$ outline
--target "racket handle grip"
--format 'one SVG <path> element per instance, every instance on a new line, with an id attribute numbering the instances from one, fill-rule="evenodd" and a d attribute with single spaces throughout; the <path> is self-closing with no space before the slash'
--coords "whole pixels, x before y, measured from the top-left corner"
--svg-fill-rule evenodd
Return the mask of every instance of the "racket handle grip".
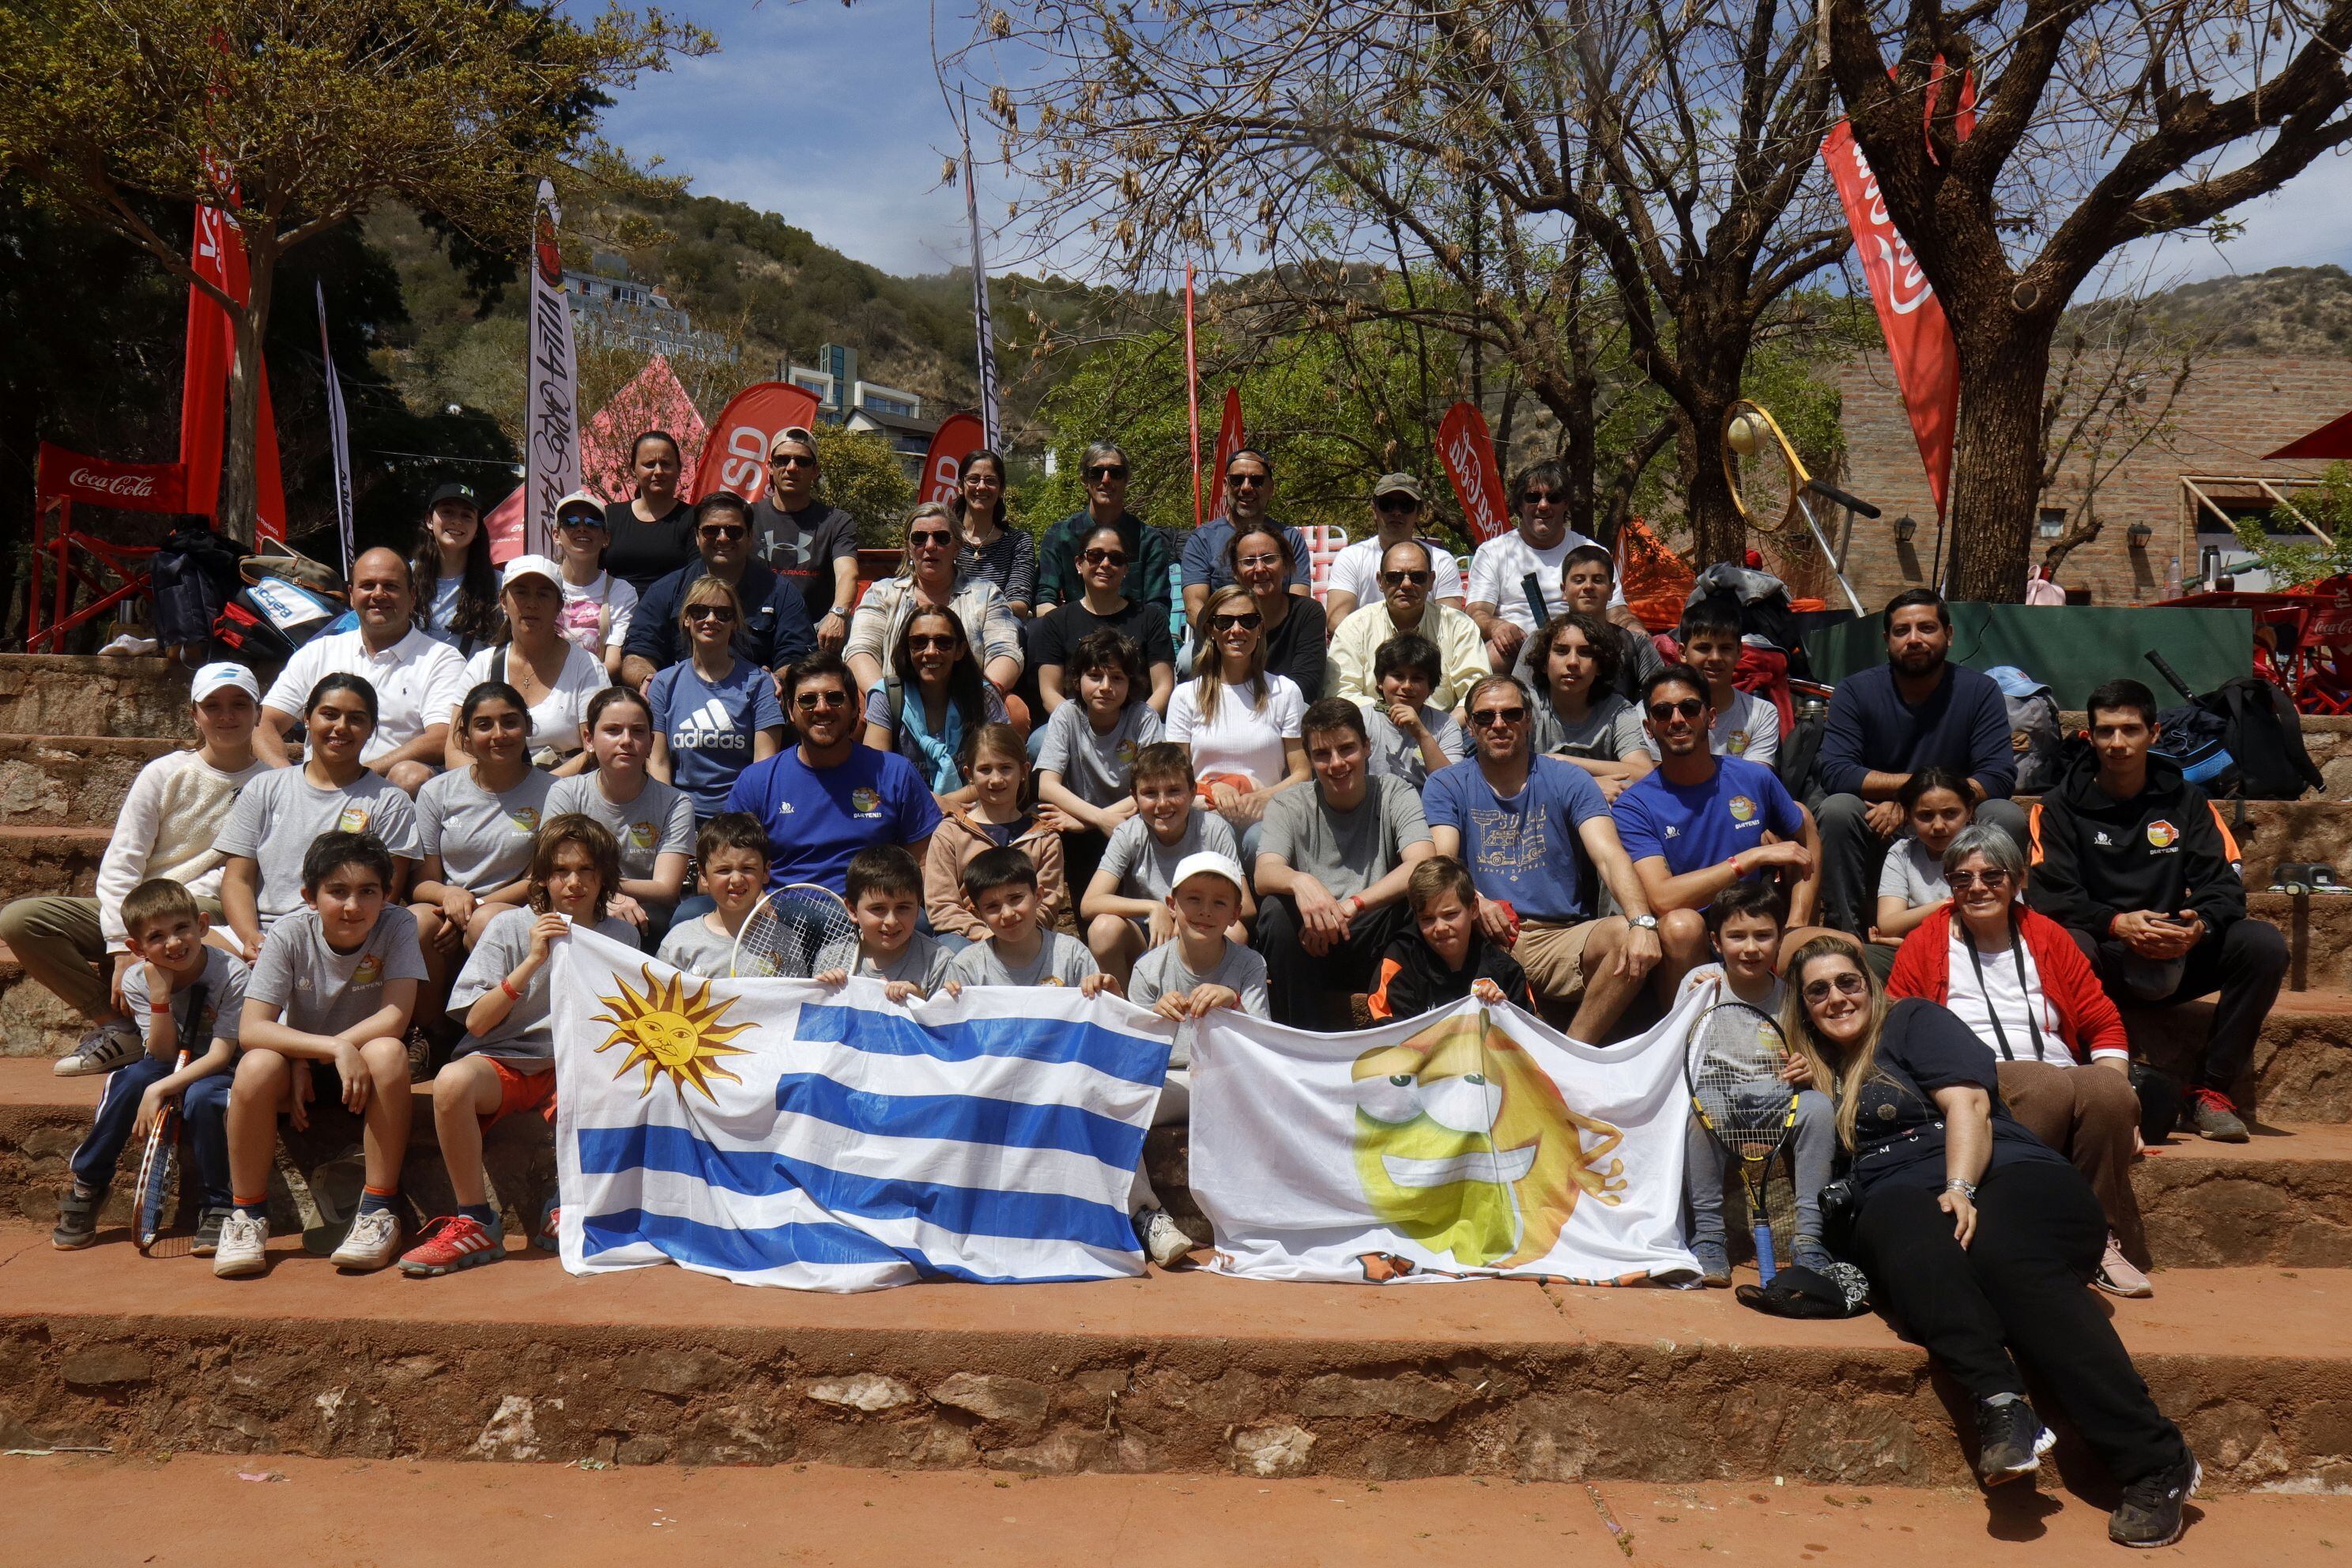
<path id="1" fill-rule="evenodd" d="M 1754 1226 L 1754 1239 L 1760 1281 L 1766 1287 L 1770 1286 L 1776 1272 L 1772 1237 L 1769 1222 L 1760 1220 Z"/>

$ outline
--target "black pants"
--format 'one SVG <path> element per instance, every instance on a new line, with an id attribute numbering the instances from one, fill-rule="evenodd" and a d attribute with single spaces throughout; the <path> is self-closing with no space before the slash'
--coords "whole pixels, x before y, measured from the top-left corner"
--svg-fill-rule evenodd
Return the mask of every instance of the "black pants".
<path id="1" fill-rule="evenodd" d="M 2104 986 L 2118 999 L 2153 1005 L 2171 1005 L 2219 992 L 2198 1084 L 2227 1094 L 2248 1065 L 2263 1019 L 2274 1005 L 2291 958 L 2283 934 L 2267 921 L 2247 917 L 2209 932 L 2186 957 L 2181 981 L 2168 996 L 2139 994 L 2126 980 L 2130 949 L 2115 938 L 2098 938 L 2079 929 L 2069 931 L 2091 963 Z"/>
<path id="2" fill-rule="evenodd" d="M 1977 1194 L 1978 1230 L 1970 1247 L 1963 1250 L 1953 1235 L 1953 1220 L 1937 1206 L 1937 1184 L 1881 1186 L 1867 1195 L 1854 1222 L 1854 1239 L 1877 1299 L 1906 1337 L 1920 1344 L 1974 1398 L 2027 1393 L 2012 1348 L 2056 1395 L 2064 1413 L 2118 1483 L 2126 1485 L 2181 1461 L 2188 1450 L 2179 1429 L 2159 1412 L 2088 1284 L 2102 1255 L 2108 1225 L 2088 1184 L 2072 1166 L 2056 1160 L 2010 1160 L 1989 1172 Z"/>
<path id="3" fill-rule="evenodd" d="M 1261 900 L 1251 944 L 1267 963 L 1270 1009 L 1276 1022 L 1300 1028 L 1333 1032 L 1352 1028 L 1349 994 L 1370 990 L 1380 956 L 1406 918 L 1402 904 L 1393 904 L 1359 915 L 1351 923 L 1349 938 L 1330 947 L 1320 958 L 1307 952 L 1300 940 L 1303 923 L 1294 900 L 1283 894 Z"/>

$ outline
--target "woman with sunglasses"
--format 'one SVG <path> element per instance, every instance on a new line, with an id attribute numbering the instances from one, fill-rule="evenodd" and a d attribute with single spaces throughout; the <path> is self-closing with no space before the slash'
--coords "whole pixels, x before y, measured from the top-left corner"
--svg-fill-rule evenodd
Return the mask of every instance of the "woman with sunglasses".
<path id="1" fill-rule="evenodd" d="M 560 566 L 544 557 L 527 553 L 509 561 L 503 570 L 499 602 L 506 633 L 494 646 L 481 649 L 469 659 L 466 670 L 469 689 L 488 681 L 507 685 L 521 694 L 528 710 L 528 740 L 523 761 L 560 777 L 579 773 L 591 761 L 583 748 L 583 727 L 590 700 L 610 683 L 604 662 L 564 637 L 561 618 L 563 603 Z M 459 770 L 472 763 L 468 728 L 453 705 L 445 757 L 449 770 Z"/>
<path id="2" fill-rule="evenodd" d="M 1011 526 L 1003 510 L 1006 482 L 1004 460 L 994 449 L 982 447 L 965 455 L 959 465 L 958 491 L 952 505 L 961 537 L 954 567 L 960 578 L 990 582 L 997 588 L 1016 618 L 1027 620 L 1034 600 L 1038 562 L 1034 542 L 1025 531 Z"/>
<path id="3" fill-rule="evenodd" d="M 1972 1399 L 1979 1477 L 1988 1489 L 2032 1473 L 2053 1440 L 2028 1405 L 2021 1359 L 2058 1399 L 2085 1442 L 2124 1489 L 2109 1531 L 2121 1543 L 2153 1548 L 2179 1538 L 2182 1506 L 2200 1472 L 2179 1429 L 2157 1409 L 2105 1312 L 2084 1288 L 2095 1277 L 2108 1226 L 2084 1176 L 2018 1122 L 2001 1101 L 1994 1056 L 1951 1011 L 1920 997 L 1887 1001 L 1847 938 L 1825 935 L 1793 954 L 1782 1027 L 1817 1085 L 1832 1090 L 1853 1196 L 1850 1247 L 1886 1314 Z"/>
<path id="4" fill-rule="evenodd" d="M 1129 596 L 1124 590 L 1134 564 L 1118 527 L 1107 524 L 1092 527 L 1082 539 L 1076 562 L 1084 594 L 1056 613 L 1035 621 L 1029 631 L 1029 650 L 1045 713 L 1048 716 L 1078 696 L 1065 675 L 1070 657 L 1080 643 L 1097 632 L 1108 628 L 1128 637 L 1140 652 L 1148 672 L 1148 700 L 1154 712 L 1164 719 L 1174 687 L 1175 655 L 1163 605 Z"/>
<path id="5" fill-rule="evenodd" d="M 1244 866 L 1252 864 L 1265 805 L 1277 793 L 1307 782 L 1309 768 L 1301 733 L 1306 703 L 1293 680 L 1266 669 L 1263 616 L 1250 590 L 1234 582 L 1210 594 L 1196 635 L 1202 647 L 1196 678 L 1175 689 L 1165 728 L 1168 741 L 1186 747 L 1193 761 L 1200 795 L 1241 835 Z"/>
<path id="6" fill-rule="evenodd" d="M 1297 566 L 1295 529 L 1261 526 L 1236 530 L 1226 545 L 1224 565 L 1233 581 L 1248 591 L 1261 616 L 1266 670 L 1293 681 L 1308 705 L 1324 696 L 1328 679 L 1328 624 L 1321 603 L 1292 592 L 1291 584 Z"/>
<path id="7" fill-rule="evenodd" d="M 1650 773 L 1655 764 L 1647 748 L 1640 710 L 1615 689 L 1622 647 L 1612 627 L 1589 616 L 1572 612 L 1555 616 L 1536 637 L 1538 700 L 1532 715 L 1529 742 L 1532 752 L 1561 755 L 1592 776 L 1606 799 L 1613 803 L 1627 787 Z"/>
<path id="8" fill-rule="evenodd" d="M 958 616 L 968 642 L 979 650 L 982 673 L 1001 695 L 1011 691 L 1023 668 L 1020 625 L 996 585 L 983 579 L 959 580 L 956 564 L 959 542 L 954 514 L 945 503 L 928 502 L 914 508 L 904 527 L 905 559 L 898 575 L 871 585 L 855 611 L 844 656 L 861 689 L 869 690 L 885 679 L 884 661 L 898 643 L 909 616 L 919 608 L 944 609 Z M 1025 710 L 1014 721 L 1026 727 Z"/>
<path id="9" fill-rule="evenodd" d="M 1157 605 L 1172 616 L 1178 601 L 1173 583 L 1175 557 L 1164 531 L 1149 525 L 1125 507 L 1130 474 L 1125 453 L 1113 442 L 1098 441 L 1087 445 L 1079 461 L 1079 473 L 1087 502 L 1080 510 L 1051 525 L 1039 543 L 1035 611 L 1041 617 L 1076 600 L 1084 587 L 1077 573 L 1077 559 L 1085 538 L 1099 526 L 1115 526 L 1129 559 L 1132 597 Z"/>
<path id="10" fill-rule="evenodd" d="M 1004 707 L 995 689 L 983 679 L 960 621 L 948 609 L 923 607 L 908 616 L 893 650 L 890 676 L 867 689 L 864 716 L 864 744 L 878 751 L 896 752 L 913 764 L 937 796 L 961 796 L 966 788 L 957 760 L 966 740 L 985 724 L 1004 721 Z"/>
<path id="11" fill-rule="evenodd" d="M 2118 1296 L 2147 1297 L 2153 1288 L 2132 1260 L 2147 1258 L 2140 1214 L 2129 1174 L 2138 1147 L 2139 1103 L 2129 1079 L 2129 1043 L 2119 1014 L 2066 929 L 2024 904 L 2027 866 L 2015 842 L 2000 828 L 1974 825 L 1955 836 L 1941 859 L 1949 899 L 1914 928 L 1895 954 L 1886 991 L 1891 997 L 1921 996 L 1947 1006 L 1997 1056 L 2000 1095 L 2021 1124 L 2075 1164 L 2096 1193 L 2110 1229 L 2095 1284 Z"/>
<path id="12" fill-rule="evenodd" d="M 679 618 L 690 653 L 686 660 L 656 672 L 644 692 L 654 715 L 653 752 L 647 772 L 692 797 L 699 822 L 719 814 L 736 779 L 749 764 L 775 754 L 782 745 L 784 722 L 773 677 L 764 668 L 739 657 L 731 642 L 742 612 L 732 586 L 707 574 L 687 586 Z"/>
<path id="13" fill-rule="evenodd" d="M 635 494 L 630 500 L 605 506 L 606 543 L 603 567 L 625 582 L 640 596 L 657 580 L 685 566 L 695 556 L 693 509 L 679 494 L 683 473 L 682 449 L 674 437 L 656 428 L 641 432 L 632 444 L 629 470 Z"/>

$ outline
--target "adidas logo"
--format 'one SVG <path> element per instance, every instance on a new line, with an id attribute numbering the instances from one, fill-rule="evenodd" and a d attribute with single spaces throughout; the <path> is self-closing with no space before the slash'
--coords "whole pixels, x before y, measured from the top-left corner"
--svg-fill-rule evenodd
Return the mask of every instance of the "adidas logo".
<path id="1" fill-rule="evenodd" d="M 674 749 L 723 749 L 749 751 L 749 736 L 734 726 L 728 708 L 720 699 L 712 696 L 699 710 L 681 719 L 670 738 Z"/>

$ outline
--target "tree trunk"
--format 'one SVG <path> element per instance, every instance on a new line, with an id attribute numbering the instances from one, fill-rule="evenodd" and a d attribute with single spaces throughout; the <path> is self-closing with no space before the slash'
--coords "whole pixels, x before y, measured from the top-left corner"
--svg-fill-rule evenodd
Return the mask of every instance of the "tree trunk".
<path id="1" fill-rule="evenodd" d="M 2048 373 L 2051 335 L 2048 323 L 1998 307 L 1978 330 L 1958 339 L 1962 377 L 1957 424 L 1950 527 L 1951 554 L 1945 592 L 1955 601 L 2016 603 L 2022 599 L 2043 462 L 2042 409 Z"/>
<path id="2" fill-rule="evenodd" d="M 246 310 L 232 315 L 234 352 L 228 384 L 226 431 L 215 521 L 224 536 L 250 546 L 257 537 L 258 489 L 256 460 L 264 361 L 263 342 L 269 312 L 274 278 L 275 251 L 254 246 L 247 235 L 249 289 Z"/>
<path id="3" fill-rule="evenodd" d="M 1684 428 L 1677 432 L 1678 460 L 1687 522 L 1692 534 L 1691 563 L 1696 570 L 1721 562 L 1742 563 L 1747 544 L 1746 526 L 1736 507 L 1722 465 L 1719 432 L 1723 412 L 1737 392 L 1727 396 L 1701 398 L 1701 412 L 1696 421 L 1683 420 Z"/>

